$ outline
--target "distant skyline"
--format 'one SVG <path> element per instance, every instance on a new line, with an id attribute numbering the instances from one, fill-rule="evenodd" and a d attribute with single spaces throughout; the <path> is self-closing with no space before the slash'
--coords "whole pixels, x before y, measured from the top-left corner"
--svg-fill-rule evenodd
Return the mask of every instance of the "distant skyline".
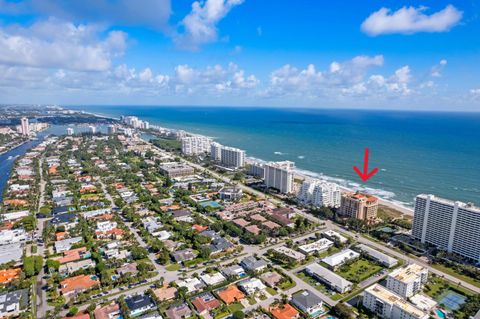
<path id="1" fill-rule="evenodd" d="M 476 1 L 370 1 L 366 3 L 355 1 L 330 2 L 301 0 L 297 1 L 211 0 L 202 1 L 180 0 L 70 0 L 0 0 L 0 103 L 20 103 L 78 105 L 82 104 L 240 106 L 414 110 L 427 111 L 480 111 L 480 4 Z"/>

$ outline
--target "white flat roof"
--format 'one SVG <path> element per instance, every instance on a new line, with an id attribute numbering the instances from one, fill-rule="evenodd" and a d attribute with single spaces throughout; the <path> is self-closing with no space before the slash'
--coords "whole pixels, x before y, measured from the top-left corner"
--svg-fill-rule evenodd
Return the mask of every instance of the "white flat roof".
<path id="1" fill-rule="evenodd" d="M 336 266 L 340 265 L 346 261 L 358 258 L 360 254 L 350 249 L 346 249 L 342 251 L 330 256 L 323 258 L 322 261 L 332 267 L 336 267 Z"/>

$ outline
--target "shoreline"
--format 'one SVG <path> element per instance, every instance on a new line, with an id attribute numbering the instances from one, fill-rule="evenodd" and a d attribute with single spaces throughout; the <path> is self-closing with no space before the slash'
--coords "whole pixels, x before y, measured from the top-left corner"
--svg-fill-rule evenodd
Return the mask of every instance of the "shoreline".
<path id="1" fill-rule="evenodd" d="M 339 184 L 334 181 L 336 178 L 320 173 L 310 171 L 299 168 L 295 168 L 295 174 L 302 177 L 315 178 L 322 179 L 337 184 L 341 190 L 349 192 L 354 192 L 357 191 L 353 188 L 344 186 Z M 379 204 L 401 212 L 403 214 L 413 216 L 413 208 L 400 204 L 388 199 L 383 198 L 379 195 L 371 194 L 379 199 Z M 79 112 L 102 118 L 111 120 L 120 121 L 120 119 L 111 116 L 98 114 L 96 113 L 84 111 Z M 252 157 L 247 157 L 247 161 L 267 162 L 267 161 L 260 159 Z M 199 135 L 201 134 L 196 134 L 183 130 L 187 133 L 193 135 Z M 165 127 L 167 129 L 173 131 L 178 131 L 178 130 Z M 354 183 L 344 179 L 344 182 L 349 183 Z M 387 192 L 387 191 L 381 189 L 377 189 L 380 191 Z"/>

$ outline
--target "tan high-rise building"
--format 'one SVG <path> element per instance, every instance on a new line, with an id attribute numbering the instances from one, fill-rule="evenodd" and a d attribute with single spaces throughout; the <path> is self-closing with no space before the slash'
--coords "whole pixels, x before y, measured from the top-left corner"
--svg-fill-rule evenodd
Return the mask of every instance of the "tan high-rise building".
<path id="1" fill-rule="evenodd" d="M 22 117 L 21 120 L 21 134 L 25 136 L 29 136 L 30 132 L 29 127 L 29 122 L 28 118 L 24 117 Z"/>
<path id="2" fill-rule="evenodd" d="M 341 201 L 341 205 L 339 210 L 339 214 L 345 217 L 358 219 L 363 220 L 368 222 L 372 222 L 376 219 L 377 215 L 378 205 L 378 200 L 376 197 L 366 194 L 357 192 L 352 194 L 351 192 L 342 194 Z"/>

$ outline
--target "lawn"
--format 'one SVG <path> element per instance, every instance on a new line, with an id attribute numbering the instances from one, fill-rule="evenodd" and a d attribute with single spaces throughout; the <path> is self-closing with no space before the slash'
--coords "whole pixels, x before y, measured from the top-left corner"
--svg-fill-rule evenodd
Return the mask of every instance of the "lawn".
<path id="1" fill-rule="evenodd" d="M 288 290 L 296 286 L 296 285 L 295 281 L 291 280 L 292 281 L 286 281 L 280 284 L 280 289 L 284 290 Z"/>
<path id="2" fill-rule="evenodd" d="M 250 305 L 255 305 L 256 303 L 256 301 L 254 297 L 252 296 L 248 297 L 247 298 L 247 299 Z"/>
<path id="3" fill-rule="evenodd" d="M 175 264 L 171 264 L 166 267 L 166 270 L 169 271 L 178 271 L 181 267 L 181 265 L 177 263 Z"/>
<path id="4" fill-rule="evenodd" d="M 359 283 L 377 273 L 383 269 L 382 267 L 362 258 L 352 263 L 352 264 L 340 267 L 336 272 L 341 276 L 350 281 L 355 283 Z"/>
<path id="5" fill-rule="evenodd" d="M 205 261 L 205 259 L 201 258 L 196 258 L 196 259 L 185 261 L 184 264 L 186 267 L 191 267 L 201 263 Z"/>
<path id="6" fill-rule="evenodd" d="M 236 311 L 240 311 L 244 308 L 242 304 L 238 302 L 237 303 L 233 303 L 228 306 L 228 308 L 232 314 L 233 313 Z"/>
<path id="7" fill-rule="evenodd" d="M 273 296 L 277 294 L 277 291 L 274 289 L 270 287 L 267 287 L 266 289 L 269 294 Z"/>
<path id="8" fill-rule="evenodd" d="M 453 269 L 449 267 L 447 267 L 441 264 L 433 264 L 432 267 L 455 277 L 473 285 L 480 288 L 480 279 L 469 277 L 459 273 Z"/>

